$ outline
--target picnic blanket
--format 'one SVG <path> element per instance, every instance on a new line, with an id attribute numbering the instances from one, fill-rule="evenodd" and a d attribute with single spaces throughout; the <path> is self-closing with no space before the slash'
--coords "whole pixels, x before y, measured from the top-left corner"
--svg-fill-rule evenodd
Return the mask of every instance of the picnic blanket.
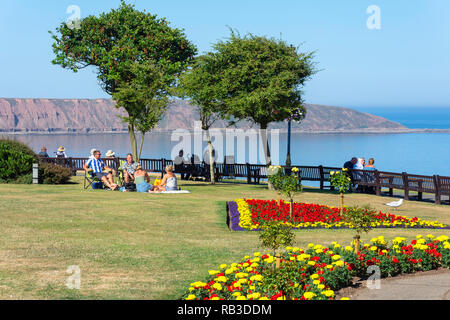
<path id="1" fill-rule="evenodd" d="M 190 194 L 190 192 L 186 190 L 179 190 L 177 191 L 164 191 L 160 193 L 162 194 Z"/>

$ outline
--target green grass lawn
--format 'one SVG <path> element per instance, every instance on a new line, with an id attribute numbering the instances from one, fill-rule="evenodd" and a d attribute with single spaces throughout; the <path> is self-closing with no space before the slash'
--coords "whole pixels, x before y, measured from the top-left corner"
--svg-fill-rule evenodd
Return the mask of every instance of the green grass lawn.
<path id="1" fill-rule="evenodd" d="M 255 251 L 264 251 L 259 245 L 258 234 L 249 232 L 230 232 L 226 225 L 225 202 L 239 198 L 274 199 L 277 195 L 262 186 L 239 184 L 219 184 L 213 187 L 203 183 L 185 182 L 183 188 L 190 190 L 192 194 L 172 195 L 157 195 L 103 191 L 83 190 L 82 177 L 75 177 L 72 184 L 60 186 L 32 185 L 0 185 L 0 299 L 179 299 L 191 282 L 205 279 L 208 271 L 223 263 L 229 264 Z M 450 224 L 450 206 L 411 201 L 406 203 L 396 214 L 434 220 Z M 348 245 L 354 233 L 350 230 L 304 230 L 296 232 L 297 246 L 306 246 L 309 242 L 328 244 L 335 241 Z M 395 236 L 411 238 L 418 234 L 450 235 L 450 230 L 377 229 L 363 236 L 363 241 L 382 234 L 389 240 Z M 310 190 L 299 195 L 296 201 L 338 206 L 340 197 L 333 193 Z M 387 213 L 389 209 L 383 205 L 389 198 L 358 194 L 346 195 L 346 204 L 368 204 Z M 70 265 L 78 265 L 81 270 L 81 290 L 70 290 L 65 286 L 68 276 L 66 270 Z"/>

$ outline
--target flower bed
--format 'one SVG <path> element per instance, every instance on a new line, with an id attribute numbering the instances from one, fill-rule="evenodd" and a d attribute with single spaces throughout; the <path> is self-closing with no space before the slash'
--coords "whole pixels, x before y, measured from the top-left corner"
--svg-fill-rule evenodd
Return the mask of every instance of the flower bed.
<path id="1" fill-rule="evenodd" d="M 289 203 L 272 200 L 237 199 L 227 203 L 230 230 L 237 231 L 249 230 L 256 231 L 260 230 L 260 221 L 282 221 L 296 229 L 304 229 L 323 228 L 330 229 L 353 228 L 351 224 L 344 222 L 339 214 L 339 208 L 330 207 L 322 205 L 299 203 L 294 203 L 293 210 L 293 223 L 289 213 Z M 448 225 L 442 224 L 437 221 L 432 221 L 422 220 L 416 217 L 412 218 L 379 212 L 375 215 L 378 221 L 372 224 L 371 228 L 419 228 L 442 229 L 450 229 Z"/>
<path id="2" fill-rule="evenodd" d="M 441 267 L 450 268 L 450 248 L 449 237 L 445 236 L 436 237 L 429 235 L 425 238 L 419 235 L 410 244 L 406 244 L 404 238 L 397 237 L 388 245 L 383 237 L 373 238 L 370 244 L 365 244 L 359 254 L 355 254 L 354 250 L 351 246 L 343 247 L 335 242 L 327 248 L 320 245 L 309 244 L 306 250 L 294 247 L 287 247 L 281 258 L 281 267 L 278 271 L 274 270 L 274 257 L 269 254 L 254 253 L 252 257 L 246 256 L 240 262 L 229 265 L 225 264 L 220 265 L 217 270 L 210 270 L 208 279 L 204 282 L 193 282 L 183 296 L 184 300 L 283 300 L 287 298 L 295 300 L 333 300 L 335 296 L 335 291 L 350 285 L 352 276 L 365 276 L 368 266 L 377 265 L 380 269 L 382 278 L 400 274 L 431 270 Z"/>

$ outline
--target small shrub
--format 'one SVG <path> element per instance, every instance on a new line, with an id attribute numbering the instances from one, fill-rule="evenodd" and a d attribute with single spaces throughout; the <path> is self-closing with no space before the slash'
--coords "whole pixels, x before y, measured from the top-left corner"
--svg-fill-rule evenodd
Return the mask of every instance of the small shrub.
<path id="1" fill-rule="evenodd" d="M 33 182 L 33 177 L 31 172 L 30 174 L 28 174 L 21 176 L 15 180 L 10 182 L 10 183 L 15 184 L 32 184 Z"/>
<path id="2" fill-rule="evenodd" d="M 41 163 L 39 166 L 39 177 L 40 183 L 47 184 L 64 184 L 68 182 L 71 177 L 71 173 L 70 169 L 62 167 L 57 165 L 46 163 Z"/>
<path id="3" fill-rule="evenodd" d="M 276 251 L 282 247 L 289 246 L 293 244 L 295 236 L 293 232 L 291 227 L 281 222 L 264 221 L 262 225 L 262 231 L 259 236 L 262 246 L 273 250 L 274 256 Z"/>
<path id="4" fill-rule="evenodd" d="M 22 178 L 24 176 L 29 176 L 32 172 L 32 164 L 38 162 L 38 157 L 28 146 L 21 142 L 9 139 L 0 139 L 0 181 L 8 183 L 15 182 L 27 182 L 31 183 L 30 179 L 26 177 Z"/>

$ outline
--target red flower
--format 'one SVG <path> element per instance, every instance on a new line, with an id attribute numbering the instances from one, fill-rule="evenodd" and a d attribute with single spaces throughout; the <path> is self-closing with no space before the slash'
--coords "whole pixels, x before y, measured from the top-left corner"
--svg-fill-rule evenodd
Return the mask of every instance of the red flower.
<path id="1" fill-rule="evenodd" d="M 399 263 L 399 261 L 395 256 L 392 260 L 393 263 Z"/>

